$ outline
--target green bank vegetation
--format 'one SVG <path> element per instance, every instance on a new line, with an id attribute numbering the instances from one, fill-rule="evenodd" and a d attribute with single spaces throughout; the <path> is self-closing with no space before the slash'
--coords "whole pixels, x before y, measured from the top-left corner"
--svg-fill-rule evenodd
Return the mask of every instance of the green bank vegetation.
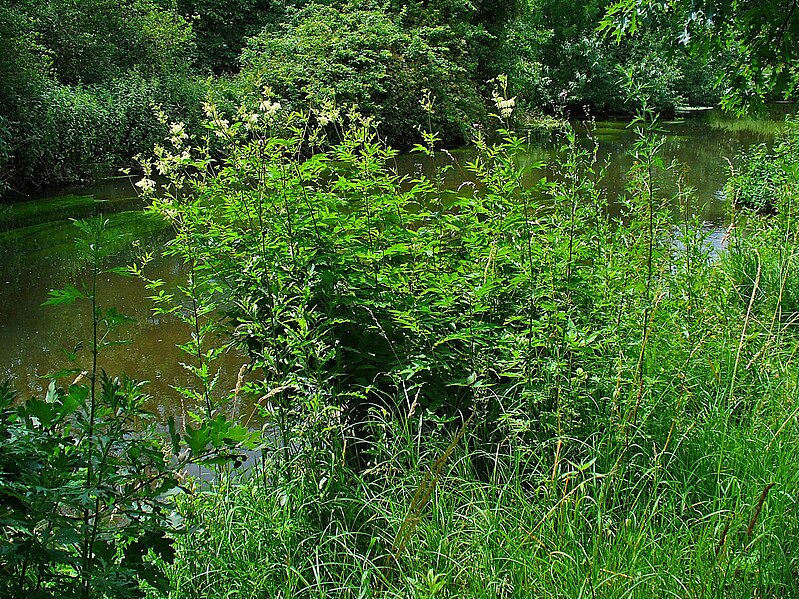
<path id="1" fill-rule="evenodd" d="M 799 304 L 795 171 L 775 181 L 772 215 L 741 209 L 735 213 L 723 251 L 710 246 L 692 216 L 692 190 L 680 186 L 676 199 L 665 195 L 655 184 L 664 169 L 656 121 L 648 111 L 633 124 L 638 133 L 621 219 L 610 219 L 595 149 L 566 134 L 553 179 L 525 187 L 525 143 L 507 129 L 508 99 L 497 89 L 499 142 L 476 138 L 477 158 L 464 166 L 473 182 L 451 191 L 440 183 L 453 164 L 434 152 L 440 140 L 429 132 L 414 151 L 437 159 L 433 174 L 399 177 L 371 119 L 357 112 L 313 114 L 289 110 L 268 96 L 231 114 L 206 103 L 206 137 L 192 137 L 176 122 L 139 182 L 155 213 L 170 222 L 176 235 L 166 250 L 184 265 L 185 279 L 176 285 L 148 279 L 149 253 L 127 271 L 146 280 L 158 310 L 185 321 L 194 333 L 182 348 L 197 384 L 177 390 L 197 407 L 191 422 L 159 431 L 146 427 L 139 384 L 103 377 L 102 349 L 125 318 L 96 299 L 91 282 L 53 293 L 50 303 L 84 303 L 95 316 L 89 355 L 75 351 L 75 370 L 60 373 L 46 398 L 14 405 L 4 390 L 2 589 L 13 596 L 335 597 L 404 596 L 710 597 L 791 596 L 797 592 L 799 521 L 797 321 Z M 81 225 L 84 250 L 96 277 L 105 258 L 102 220 Z M 235 351 L 243 358 L 235 389 L 220 388 L 216 365 L 222 352 Z M 244 398 L 253 406 L 254 418 L 233 423 L 223 416 L 225 405 Z M 185 479 L 184 465 L 200 462 L 214 473 L 211 483 Z M 238 468 L 247 449 L 250 467 Z"/>
<path id="2" fill-rule="evenodd" d="M 513 128 L 530 109 L 517 98 L 518 90 L 554 91 L 561 106 L 585 100 L 606 55 L 592 24 L 604 5 L 525 4 L 502 16 L 483 3 L 438 2 L 393 4 L 212 2 L 12 3 L 2 5 L 3 76 L 0 157 L 4 173 L 46 173 L 43 179 L 79 175 L 87 165 L 117 165 L 152 142 L 156 150 L 142 158 L 140 188 L 150 208 L 137 227 L 165 221 L 175 234 L 164 251 L 181 265 L 177 283 L 151 278 L 154 254 L 142 247 L 133 266 L 110 269 L 120 244 L 114 222 L 101 218 L 78 222 L 78 247 L 87 265 L 84 281 L 52 292 L 47 303 L 86 310 L 92 324 L 42 398 L 20 398 L 9 384 L 0 385 L 0 595 L 56 597 L 787 597 L 799 595 L 799 327 L 797 119 L 789 118 L 776 146 L 748 151 L 732 172 L 730 226 L 721 248 L 712 246 L 696 217 L 694 193 L 681 183 L 674 194 L 658 187 L 662 172 L 681 168 L 663 161 L 657 119 L 648 105 L 632 123 L 637 136 L 619 218 L 611 217 L 595 140 L 583 143 L 567 128 L 550 178 L 528 185 L 536 164 Z M 129 320 L 98 295 L 97 280 L 109 272 L 142 278 L 159 314 L 179 320 L 192 332 L 181 348 L 195 384 L 174 389 L 193 410 L 188 421 L 159 423 L 144 408 L 146 384 L 105 375 L 104 348 L 125 342 L 121 330 Z M 683 23 L 689 43 L 725 55 L 704 36 L 715 22 L 686 16 L 680 0 L 643 10 L 624 0 L 611 5 L 606 29 L 624 36 L 648 22 L 647 39 L 613 48 L 643 57 L 626 65 L 631 89 L 668 57 L 645 46 L 663 42 L 658 33 Z M 752 22 L 761 15 L 754 4 L 739 0 L 740 23 L 721 10 L 717 28 L 735 57 L 767 58 Z M 557 71 L 533 60 L 550 43 L 591 65 L 582 88 L 547 87 Z M 399 176 L 387 136 L 434 161 L 433 172 Z M 781 92 L 792 76 L 777 65 L 755 88 L 754 99 Z M 440 147 L 469 131 L 476 157 L 462 164 Z M 222 387 L 219 366 L 224 355 L 241 358 L 235 388 Z M 247 400 L 253 413 L 239 421 L 226 418 L 226 406 Z M 453 190 L 443 183 L 453 167 L 469 172 L 468 182 Z M 470 125 L 474 114 L 498 130 L 491 137 Z M 122 212 L 117 224 L 130 229 L 138 218 Z M 565 43 L 572 25 L 581 43 Z M 412 140 L 409 122 L 423 123 Z"/>
<path id="3" fill-rule="evenodd" d="M 734 202 L 761 212 L 770 212 L 776 210 L 780 191 L 787 182 L 796 178 L 796 170 L 799 165 L 799 140 L 796 116 L 787 118 L 788 126 L 777 134 L 774 146 L 770 148 L 764 144 L 753 145 L 740 155 L 736 161 L 737 167 L 733 168 L 726 190 Z"/>

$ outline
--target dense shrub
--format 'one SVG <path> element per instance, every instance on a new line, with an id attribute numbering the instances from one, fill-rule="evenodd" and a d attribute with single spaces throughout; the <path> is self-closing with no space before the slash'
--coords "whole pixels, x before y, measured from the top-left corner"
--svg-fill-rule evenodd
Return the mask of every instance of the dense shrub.
<path id="1" fill-rule="evenodd" d="M 20 108 L 20 120 L 9 123 L 9 150 L 5 170 L 9 177 L 35 184 L 83 180 L 105 175 L 132 164 L 133 156 L 148 150 L 164 135 L 165 129 L 157 117 L 155 108 L 159 106 L 174 119 L 184 119 L 191 123 L 198 121 L 197 107 L 208 90 L 203 80 L 176 78 L 147 79 L 131 72 L 127 77 L 112 80 L 101 86 L 70 86 L 48 82 Z"/>
<path id="2" fill-rule="evenodd" d="M 779 133 L 772 148 L 764 144 L 753 145 L 737 157 L 735 168 L 725 188 L 727 195 L 731 197 L 735 204 L 761 212 L 771 212 L 777 210 L 787 200 L 795 196 L 799 182 L 799 174 L 796 169 L 799 164 L 799 121 L 795 116 L 786 118 L 786 127 Z"/>
<path id="3" fill-rule="evenodd" d="M 530 5 L 505 28 L 494 65 L 498 70 L 508 73 L 512 92 L 522 97 L 526 108 L 532 110 L 544 108 L 556 112 L 564 110 L 579 114 L 586 108 L 596 113 L 633 113 L 637 107 L 625 87 L 626 80 L 631 78 L 638 88 L 645 88 L 650 106 L 669 112 L 679 105 L 716 104 L 719 95 L 714 89 L 714 57 L 695 58 L 673 41 L 676 36 L 669 23 L 664 22 L 632 40 L 626 39 L 620 43 L 597 31 L 597 23 L 607 3 L 602 1 L 582 2 L 556 2 L 544 1 Z"/>
<path id="4" fill-rule="evenodd" d="M 238 59 L 247 37 L 257 34 L 267 21 L 282 14 L 280 3 L 273 0 L 227 0 L 223 2 L 216 0 L 177 0 L 178 11 L 191 23 L 196 36 L 197 52 L 197 66 L 202 70 L 210 70 L 218 74 L 236 72 L 238 68 Z"/>
<path id="5" fill-rule="evenodd" d="M 407 147 L 420 139 L 416 125 L 429 120 L 420 102 L 429 94 L 433 100 L 432 126 L 450 141 L 464 140 L 467 125 L 484 117 L 483 104 L 469 70 L 460 60 L 464 54 L 458 47 L 459 41 L 446 26 L 418 26 L 405 29 L 389 14 L 378 8 L 361 8 L 351 3 L 340 8 L 311 3 L 294 14 L 288 22 L 268 28 L 249 40 L 242 54 L 242 78 L 254 91 L 266 86 L 292 107 L 318 106 L 331 101 L 343 106 L 356 106 L 363 114 L 374 118 L 382 135 L 393 143 Z"/>
<path id="6" fill-rule="evenodd" d="M 153 0 L 85 0 L 77 3 L 64 0 L 28 4 L 27 9 L 33 33 L 52 58 L 54 76 L 57 81 L 67 84 L 93 84 L 105 82 L 124 75 L 131 70 L 136 70 L 147 76 L 170 73 L 187 72 L 193 58 L 193 34 L 190 24 L 173 10 Z"/>
<path id="7" fill-rule="evenodd" d="M 163 132 L 155 130 L 154 104 L 163 104 L 170 114 L 197 112 L 202 86 L 189 74 L 194 50 L 191 28 L 177 13 L 148 0 L 93 0 L 89 2 L 62 2 L 3 4 L 0 10 L 0 118 L 4 126 L 0 136 L 5 142 L 0 150 L 0 179 L 16 186 L 69 181 L 110 174 L 117 167 L 130 165 L 134 154 L 147 150 Z"/>

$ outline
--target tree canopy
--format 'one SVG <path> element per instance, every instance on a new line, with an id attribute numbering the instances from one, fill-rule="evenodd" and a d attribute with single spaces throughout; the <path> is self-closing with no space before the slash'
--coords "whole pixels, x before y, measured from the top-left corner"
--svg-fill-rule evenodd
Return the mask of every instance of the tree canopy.
<path id="1" fill-rule="evenodd" d="M 697 56 L 724 55 L 728 66 L 718 71 L 718 84 L 722 92 L 725 107 L 738 110 L 757 107 L 775 97 L 794 99 L 799 85 L 799 2 L 795 0 L 663 0 L 656 2 L 646 2 L 642 0 L 618 0 L 609 6 L 601 25 L 602 30 L 612 33 L 619 40 L 640 30 L 650 28 L 665 20 L 671 23 L 675 32 L 675 40 L 691 49 Z"/>
<path id="2" fill-rule="evenodd" d="M 133 155 L 148 150 L 161 133 L 152 108 L 158 105 L 171 119 L 184 121 L 193 132 L 201 117 L 201 97 L 209 95 L 234 110 L 267 85 L 284 105 L 307 110 L 322 101 L 339 106 L 356 105 L 365 116 L 374 118 L 384 139 L 400 148 L 420 142 L 419 125 L 434 129 L 448 145 L 468 141 L 474 122 L 489 123 L 493 83 L 499 75 L 507 75 L 507 96 L 516 98 L 515 125 L 534 124 L 544 114 L 626 114 L 635 108 L 620 82 L 621 72 L 648 84 L 650 105 L 666 113 L 681 105 L 713 105 L 720 99 L 712 81 L 721 76 L 727 106 L 749 105 L 770 99 L 778 92 L 790 98 L 799 78 L 794 57 L 796 31 L 795 0 L 751 1 L 689 0 L 513 0 L 500 4 L 484 0 L 203 0 L 0 0 L 0 186 L 72 181 L 128 166 Z"/>

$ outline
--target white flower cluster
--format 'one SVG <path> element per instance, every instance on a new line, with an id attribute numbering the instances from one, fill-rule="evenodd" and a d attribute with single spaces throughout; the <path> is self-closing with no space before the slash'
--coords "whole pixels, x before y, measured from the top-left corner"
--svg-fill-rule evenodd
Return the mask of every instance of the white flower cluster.
<path id="1" fill-rule="evenodd" d="M 263 87 L 262 92 L 261 99 L 258 105 L 258 110 L 260 114 L 260 117 L 267 121 L 271 121 L 282 108 L 280 101 L 272 101 L 273 93 L 271 87 Z"/>
<path id="2" fill-rule="evenodd" d="M 499 96 L 494 96 L 494 101 L 497 108 L 501 117 L 507 120 L 512 114 L 513 110 L 515 106 L 515 97 L 507 99 L 503 98 Z"/>
<path id="3" fill-rule="evenodd" d="M 334 99 L 328 99 L 323 100 L 320 108 L 314 110 L 317 121 L 321 127 L 325 127 L 332 123 L 336 123 L 340 122 L 341 116 L 340 108 L 336 107 Z"/>
<path id="4" fill-rule="evenodd" d="M 153 147 L 153 157 L 146 160 L 139 158 L 145 176 L 135 183 L 142 193 L 154 200 L 159 195 L 158 201 L 168 203 L 169 188 L 182 189 L 189 173 L 197 169 L 203 170 L 213 161 L 209 153 L 207 140 L 193 145 L 194 140 L 187 132 L 186 125 L 182 122 L 169 122 L 166 113 L 156 105 L 156 114 L 168 133 L 164 142 Z M 252 135 L 262 145 L 265 129 L 273 125 L 283 109 L 280 102 L 271 100 L 271 90 L 265 87 L 262 97 L 255 107 L 242 104 L 233 115 L 224 115 L 212 101 L 203 102 L 202 107 L 205 117 L 205 127 L 212 135 L 222 139 L 224 144 L 245 143 Z M 156 179 L 156 175 L 167 179 L 164 189 L 167 194 L 156 194 L 156 188 L 160 186 Z M 168 211 L 164 211 L 168 216 L 173 217 Z"/>
<path id="5" fill-rule="evenodd" d="M 146 176 L 134 184 L 135 186 L 140 188 L 144 192 L 148 192 L 153 190 L 157 186 L 154 180 Z"/>
<path id="6" fill-rule="evenodd" d="M 508 81 L 506 75 L 499 75 L 494 81 L 496 84 L 492 92 L 492 98 L 501 118 L 507 121 L 512 114 L 516 104 L 516 97 L 507 98 L 507 93 Z"/>
<path id="7" fill-rule="evenodd" d="M 422 89 L 422 97 L 420 100 L 420 104 L 424 112 L 431 114 L 434 112 L 434 106 L 435 98 L 429 89 Z"/>
<path id="8" fill-rule="evenodd" d="M 202 107 L 204 113 L 209 120 L 210 128 L 217 137 L 224 138 L 231 136 L 230 127 L 230 123 L 228 119 L 222 118 L 219 114 L 215 104 L 208 102 L 204 102 Z"/>
<path id="9" fill-rule="evenodd" d="M 180 141 L 183 140 L 188 139 L 188 136 L 185 130 L 185 124 L 181 122 L 174 122 L 170 124 L 170 129 L 169 131 L 171 140 L 172 140 L 174 145 L 179 145 Z"/>
<path id="10" fill-rule="evenodd" d="M 282 107 L 280 102 L 271 102 L 269 99 L 263 98 L 259 104 L 259 110 L 268 117 L 271 117 L 278 113 Z"/>

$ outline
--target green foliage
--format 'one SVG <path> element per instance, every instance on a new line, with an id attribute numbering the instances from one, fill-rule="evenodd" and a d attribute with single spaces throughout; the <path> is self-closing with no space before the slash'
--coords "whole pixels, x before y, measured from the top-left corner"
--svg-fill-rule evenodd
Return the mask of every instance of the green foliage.
<path id="1" fill-rule="evenodd" d="M 89 384 L 74 384 L 63 390 L 52 382 L 44 400 L 30 399 L 15 409 L 5 402 L 2 413 L 4 431 L 0 453 L 2 465 L 3 554 L 0 587 L 7 596 L 20 596 L 38 589 L 46 596 L 77 597 L 113 596 L 118 597 L 139 596 L 139 579 L 163 589 L 167 580 L 147 556 L 150 551 L 164 559 L 171 559 L 171 542 L 165 535 L 175 526 L 167 506 L 168 493 L 177 487 L 177 479 L 152 431 L 151 416 L 143 411 L 141 386 L 127 379 L 112 379 L 101 373 L 98 377 L 97 398 L 91 399 Z"/>
<path id="2" fill-rule="evenodd" d="M 664 22 L 640 42 L 613 47 L 591 29 L 602 3 L 512 5 L 513 20 L 494 5 L 447 0 L 404 3 L 195 4 L 204 64 L 221 71 L 247 32 L 245 15 L 259 11 L 250 27 L 267 26 L 246 42 L 240 76 L 207 84 L 183 77 L 193 47 L 187 21 L 151 2 L 93 2 L 0 6 L 3 50 L 0 94 L 11 99 L 0 116 L 0 169 L 52 181 L 115 165 L 168 129 L 138 185 L 176 232 L 166 251 L 184 265 L 185 279 L 175 286 L 148 277 L 149 253 L 129 270 L 145 280 L 159 314 L 172 314 L 192 331 L 182 349 L 195 384 L 176 390 L 198 410 L 182 432 L 170 421 L 167 436 L 157 437 L 139 383 L 105 376 L 99 357 L 127 317 L 99 304 L 95 284 L 110 253 L 105 220 L 80 223 L 91 279 L 53 292 L 47 303 L 88 305 L 92 323 L 89 363 L 52 376 L 78 379 L 23 403 L 0 384 L 0 591 L 8 595 L 141 596 L 145 585 L 185 595 L 437 596 L 621 595 L 772 596 L 795 593 L 797 566 L 797 323 L 796 125 L 791 122 L 774 150 L 754 149 L 729 189 L 753 203 L 773 202 L 773 220 L 750 214 L 731 228 L 728 249 L 713 257 L 682 185 L 671 199 L 657 187 L 664 164 L 656 120 L 647 112 L 633 124 L 638 133 L 620 219 L 611 219 L 595 143 L 582 144 L 567 131 L 551 179 L 529 184 L 540 164 L 528 160 L 525 143 L 509 130 L 518 92 L 535 89 L 537 105 L 618 107 L 618 66 L 649 87 L 648 105 L 670 106 L 706 92 L 705 62 L 684 63 L 683 53 L 667 54 Z M 499 131 L 493 144 L 477 132 L 475 160 L 463 165 L 438 147 L 482 118 L 481 85 L 503 65 L 510 76 L 492 78 Z M 206 535 L 180 536 L 172 509 L 180 469 L 190 461 L 212 465 L 221 476 L 205 491 L 178 499 L 181 515 Z M 434 172 L 398 176 L 388 137 L 432 159 Z M 263 436 L 224 416 L 225 405 L 248 398 L 265 421 Z M 245 484 L 231 486 L 226 471 L 244 460 L 243 449 L 261 449 L 264 457 Z M 245 357 L 234 391 L 221 389 L 218 360 L 228 350 Z M 205 103 L 202 123 L 181 117 L 181 106 L 196 105 L 208 86 L 219 101 Z M 444 185 L 449 169 L 464 168 L 473 180 L 454 191 Z M 520 47 L 489 62 L 483 57 L 514 42 Z M 743 44 L 753 29 L 729 53 L 750 56 Z M 14 81 L 17 69 L 36 75 L 23 83 Z M 639 5 L 623 1 L 612 12 Z"/>
<path id="3" fill-rule="evenodd" d="M 505 32 L 517 22 L 523 19 L 529 3 L 525 0 L 510 0 L 500 5 L 482 0 L 438 0 L 426 1 L 414 0 L 407 2 L 392 0 L 388 5 L 402 27 L 408 30 L 437 31 L 436 39 L 452 53 L 452 59 L 465 69 L 470 79 L 479 87 L 484 82 L 502 72 L 497 66 L 496 55 L 504 45 Z"/>
<path id="4" fill-rule="evenodd" d="M 725 190 L 736 205 L 762 212 L 772 212 L 778 210 L 780 206 L 794 197 L 799 183 L 797 168 L 799 164 L 799 122 L 796 117 L 787 117 L 784 129 L 777 134 L 774 147 L 770 148 L 763 144 L 753 146 L 737 157 L 737 163 L 727 184 Z"/>
<path id="5" fill-rule="evenodd" d="M 485 124 L 491 83 L 499 74 L 507 74 L 509 95 L 519 100 L 516 123 L 535 122 L 545 113 L 560 115 L 564 111 L 632 112 L 619 83 L 621 69 L 648 85 L 650 104 L 669 111 L 679 104 L 712 104 L 718 97 L 710 86 L 721 60 L 737 56 L 735 47 L 691 57 L 671 42 L 675 25 L 669 18 L 659 18 L 641 40 L 615 45 L 594 30 L 607 2 L 505 2 L 500 9 L 493 2 L 453 0 L 398 2 L 332 2 L 325 0 L 183 0 L 165 3 L 158 0 L 108 0 L 33 2 L 28 0 L 0 6 L 0 164 L 2 186 L 68 181 L 104 175 L 131 162 L 132 157 L 150 147 L 158 136 L 151 106 L 161 104 L 173 120 L 182 120 L 194 134 L 200 117 L 199 100 L 207 94 L 216 102 L 238 106 L 267 86 L 294 109 L 357 105 L 361 113 L 376 120 L 382 138 L 403 149 L 419 142 L 418 123 L 438 132 L 448 146 L 469 140 L 473 123 Z M 211 71 L 217 76 L 204 83 L 196 78 Z"/>
<path id="6" fill-rule="evenodd" d="M 793 7 L 776 0 L 734 0 L 726 2 L 715 0 L 692 1 L 684 0 L 669 0 L 664 2 L 642 3 L 637 0 L 617 0 L 608 6 L 601 28 L 615 36 L 617 40 L 641 30 L 660 28 L 664 21 L 670 22 L 674 32 L 673 39 L 686 46 L 700 58 L 716 55 L 724 57 L 725 63 L 716 73 L 719 87 L 723 95 L 723 105 L 728 109 L 741 111 L 762 107 L 764 102 L 780 97 L 791 99 L 795 97 L 797 85 L 797 59 L 796 40 L 799 33 L 799 17 Z"/>
<path id="7" fill-rule="evenodd" d="M 186 71 L 193 53 L 193 36 L 190 25 L 173 10 L 165 9 L 153 0 L 90 0 L 79 3 L 57 0 L 45 3 L 23 3 L 29 19 L 37 27 L 32 32 L 52 59 L 55 78 L 64 84 L 92 84 L 105 82 L 124 75 L 131 70 L 138 70 L 144 77 Z"/>
<path id="8" fill-rule="evenodd" d="M 174 12 L 147 0 L 116 2 L 101 0 L 89 2 L 23 2 L 0 6 L 0 179 L 7 184 L 23 181 L 27 185 L 78 180 L 106 174 L 130 163 L 133 156 L 151 147 L 164 131 L 158 131 L 152 105 L 161 103 L 171 112 L 186 114 L 205 94 L 204 84 L 190 77 L 193 48 L 191 27 Z"/>
<path id="9" fill-rule="evenodd" d="M 30 30 L 29 21 L 24 11 L 18 6 L 13 6 L 9 3 L 3 3 L 0 8 L 0 65 L 0 106 L 4 106 L 4 112 L 18 106 L 21 99 L 32 93 L 46 76 L 50 63 L 45 50 L 39 43 L 35 34 Z"/>
<path id="10" fill-rule="evenodd" d="M 501 47 L 500 67 L 513 75 L 510 79 L 514 92 L 526 98 L 531 107 L 544 106 L 555 111 L 566 109 L 579 112 L 587 107 L 596 112 L 635 112 L 636 106 L 630 104 L 619 81 L 623 71 L 631 74 L 639 81 L 647 85 L 651 106 L 670 112 L 677 105 L 715 104 L 717 98 L 712 89 L 712 56 L 702 61 L 690 60 L 684 49 L 671 43 L 671 24 L 664 21 L 633 41 L 626 40 L 614 44 L 595 29 L 607 2 L 553 2 L 545 1 L 532 4 L 527 12 L 511 25 L 508 42 Z"/>
<path id="11" fill-rule="evenodd" d="M 468 167 L 474 171 L 479 191 L 462 195 L 443 189 L 441 177 L 454 165 L 442 164 L 432 179 L 422 175 L 403 181 L 389 169 L 394 152 L 380 144 L 371 125 L 356 115 L 327 124 L 343 131 L 343 141 L 300 162 L 297 158 L 309 143 L 325 146 L 324 129 L 309 130 L 308 114 L 286 113 L 286 124 L 274 120 L 281 109 L 266 97 L 255 110 L 242 110 L 229 121 L 209 106 L 210 127 L 226 158 L 217 163 L 201 141 L 188 139 L 180 124 L 175 124 L 169 142 L 144 170 L 168 175 L 170 182 L 165 192 L 153 197 L 153 208 L 176 224 L 177 237 L 169 250 L 185 262 L 191 275 L 183 292 L 201 316 L 220 309 L 227 315 L 226 332 L 234 344 L 249 353 L 249 370 L 262 373 L 249 392 L 270 399 L 268 414 L 278 425 L 284 450 L 292 447 L 294 434 L 323 440 L 324 405 L 355 419 L 361 405 L 385 396 L 416 397 L 419 404 L 447 415 L 460 408 L 475 407 L 495 416 L 498 406 L 489 398 L 509 394 L 523 402 L 534 402 L 552 423 L 557 401 L 537 388 L 550 382 L 550 374 L 533 366 L 537 356 L 548 353 L 546 339 L 563 325 L 567 308 L 553 304 L 560 317 L 540 312 L 566 265 L 558 261 L 558 276 L 547 271 L 546 248 L 564 241 L 548 236 L 543 215 L 537 229 L 530 230 L 532 190 L 522 186 L 525 172 L 537 165 L 516 162 L 526 146 L 513 136 L 497 148 L 481 145 L 485 156 Z M 416 150 L 433 156 L 437 137 L 425 133 L 426 144 Z M 200 327 L 192 343 L 202 343 L 210 330 Z M 542 245 L 532 249 L 527 238 L 540 235 Z M 154 191 L 156 182 L 145 178 L 140 187 Z M 558 255 L 561 260 L 577 260 L 575 254 Z M 504 218 L 485 221 L 494 212 Z"/>
<path id="12" fill-rule="evenodd" d="M 593 589 L 598 596 L 690 594 L 711 596 L 789 594 L 795 590 L 797 521 L 796 428 L 796 207 L 787 193 L 774 221 L 753 219 L 730 230 L 729 249 L 715 259 L 693 211 L 694 197 L 681 183 L 674 199 L 658 188 L 666 165 L 656 119 L 647 113 L 633 124 L 638 134 L 620 220 L 610 219 L 595 147 L 567 134 L 551 179 L 530 186 L 524 143 L 506 129 L 494 145 L 477 138 L 477 158 L 465 166 L 474 182 L 455 192 L 442 184 L 454 160 L 436 151 L 437 135 L 426 132 L 415 150 L 435 159 L 434 173 L 399 178 L 391 168 L 393 154 L 361 116 L 314 115 L 288 110 L 267 97 L 230 115 L 208 104 L 208 139 L 191 138 L 177 122 L 141 181 L 155 211 L 172 221 L 177 236 L 169 251 L 184 262 L 189 277 L 173 299 L 164 291 L 162 305 L 202 316 L 187 350 L 197 353 L 200 405 L 214 378 L 202 357 L 215 352 L 212 333 L 249 356 L 241 392 L 262 408 L 268 432 L 260 474 L 240 486 L 227 481 L 181 503 L 181 513 L 213 539 L 180 539 L 176 563 L 168 567 L 176 596 L 190 594 L 349 596 L 434 596 L 446 589 L 461 596 L 532 595 L 575 596 Z M 497 89 L 497 108 L 509 107 L 506 91 Z M 157 171 L 167 177 L 161 189 L 150 175 Z"/>
<path id="13" fill-rule="evenodd" d="M 26 18 L 24 12 L 4 2 L 0 7 L 0 195 L 5 191 L 13 177 L 10 165 L 17 147 L 15 124 L 24 118 L 23 104 L 36 93 L 45 78 L 44 73 L 49 64 L 40 48 L 26 26 Z"/>
<path id="14" fill-rule="evenodd" d="M 45 398 L 20 401 L 7 383 L 0 383 L 0 592 L 3 596 L 70 597 L 142 597 L 147 587 L 165 592 L 168 582 L 160 566 L 174 559 L 173 538 L 183 527 L 172 503 L 187 464 L 238 463 L 241 459 L 236 453 L 245 445 L 252 446 L 253 437 L 247 430 L 220 417 L 190 426 L 181 435 L 170 425 L 171 445 L 168 449 L 152 414 L 146 411 L 143 384 L 124 377 L 112 379 L 101 367 L 102 349 L 124 342 L 114 337 L 116 330 L 131 320 L 112 307 L 102 307 L 97 296 L 97 280 L 114 246 L 109 241 L 108 221 L 98 218 L 75 222 L 80 231 L 77 245 L 90 270 L 89 281 L 52 291 L 45 304 L 55 306 L 81 304 L 90 310 L 92 327 L 87 361 L 80 360 L 81 343 L 72 352 L 73 367 L 53 374 Z M 70 385 L 57 386 L 57 378 L 75 379 Z"/>
<path id="15" fill-rule="evenodd" d="M 171 79 L 148 79 L 132 73 L 126 76 L 95 87 L 67 86 L 51 82 L 43 85 L 34 97 L 28 98 L 17 121 L 9 124 L 9 151 L 4 170 L 7 177 L 36 184 L 92 179 L 129 165 L 133 156 L 150 148 L 165 132 L 153 108 L 159 103 L 174 118 L 185 118 L 190 122 L 199 120 L 187 107 L 198 105 L 207 90 L 203 81 Z"/>
<path id="16" fill-rule="evenodd" d="M 238 68 L 238 59 L 247 37 L 254 35 L 273 17 L 271 13 L 275 12 L 274 2 L 270 0 L 237 0 L 221 2 L 217 0 L 179 0 L 177 4 L 178 10 L 191 23 L 197 39 L 197 63 L 200 68 L 209 68 L 216 73 L 226 73 L 235 72 Z"/>
<path id="17" fill-rule="evenodd" d="M 418 464 L 432 463 L 441 447 L 429 439 L 417 447 L 417 436 L 398 423 L 383 423 L 388 450 L 363 477 L 339 472 L 341 479 L 313 492 L 313 478 L 290 485 L 266 485 L 258 478 L 227 485 L 185 499 L 180 512 L 208 536 L 181 538 L 170 574 L 174 584 L 170 597 L 201 596 L 217 599 L 233 594 L 250 599 L 264 596 L 359 597 L 575 597 L 593 589 L 595 597 L 643 597 L 691 594 L 708 597 L 790 595 L 796 590 L 791 571 L 796 565 L 796 503 L 789 490 L 798 482 L 790 461 L 798 456 L 789 440 L 768 448 L 763 430 L 756 426 L 730 430 L 725 414 L 707 414 L 701 424 L 682 422 L 673 446 L 692 445 L 683 451 L 667 451 L 649 467 L 655 471 L 639 478 L 622 468 L 613 470 L 610 446 L 618 446 L 609 432 L 596 440 L 595 461 L 574 462 L 553 482 L 546 459 L 502 445 L 489 456 L 472 450 L 456 452 L 428 509 L 421 517 L 406 555 L 397 562 L 388 550 L 419 484 Z M 746 534 L 766 481 L 780 481 L 768 494 L 751 535 Z M 481 454 L 495 468 L 488 477 L 472 465 Z M 756 459 L 766 456 L 770 470 L 761 469 Z M 735 466 L 717 468 L 718 460 L 731 460 Z M 406 424 L 412 430 L 419 421 L 418 415 Z M 706 499 L 713 507 L 694 503 Z"/>
<path id="18" fill-rule="evenodd" d="M 433 125 L 450 140 L 463 140 L 466 124 L 479 120 L 482 115 L 482 103 L 471 75 L 470 57 L 451 27 L 436 23 L 405 27 L 390 14 L 379 8 L 365 8 L 349 2 L 340 7 L 312 3 L 294 13 L 287 22 L 265 28 L 260 34 L 249 39 L 242 55 L 242 79 L 255 92 L 266 86 L 295 109 L 304 106 L 317 107 L 329 101 L 341 106 L 355 106 L 366 115 L 374 118 L 382 135 L 393 143 L 408 147 L 420 138 L 415 125 L 427 120 L 420 103 L 427 92 L 434 97 Z"/>
<path id="19" fill-rule="evenodd" d="M 112 379 L 99 369 L 98 356 L 104 347 L 114 344 L 113 331 L 129 320 L 112 308 L 101 308 L 96 295 L 96 281 L 107 252 L 104 220 L 77 222 L 82 234 L 78 246 L 93 271 L 89 282 L 52 291 L 46 305 L 84 303 L 91 309 L 93 326 L 90 366 L 54 374 L 44 400 L 33 398 L 13 407 L 14 397 L 5 390 L 1 407 L 3 428 L 0 452 L 3 555 L 0 589 L 14 597 L 32 593 L 44 596 L 83 597 L 141 597 L 140 580 L 162 589 L 167 582 L 147 554 L 171 560 L 171 542 L 165 534 L 176 526 L 166 498 L 177 489 L 177 471 L 153 432 L 155 424 L 143 407 L 145 397 L 140 384 L 126 378 Z M 73 383 L 64 388 L 56 386 L 56 377 L 76 377 Z"/>

